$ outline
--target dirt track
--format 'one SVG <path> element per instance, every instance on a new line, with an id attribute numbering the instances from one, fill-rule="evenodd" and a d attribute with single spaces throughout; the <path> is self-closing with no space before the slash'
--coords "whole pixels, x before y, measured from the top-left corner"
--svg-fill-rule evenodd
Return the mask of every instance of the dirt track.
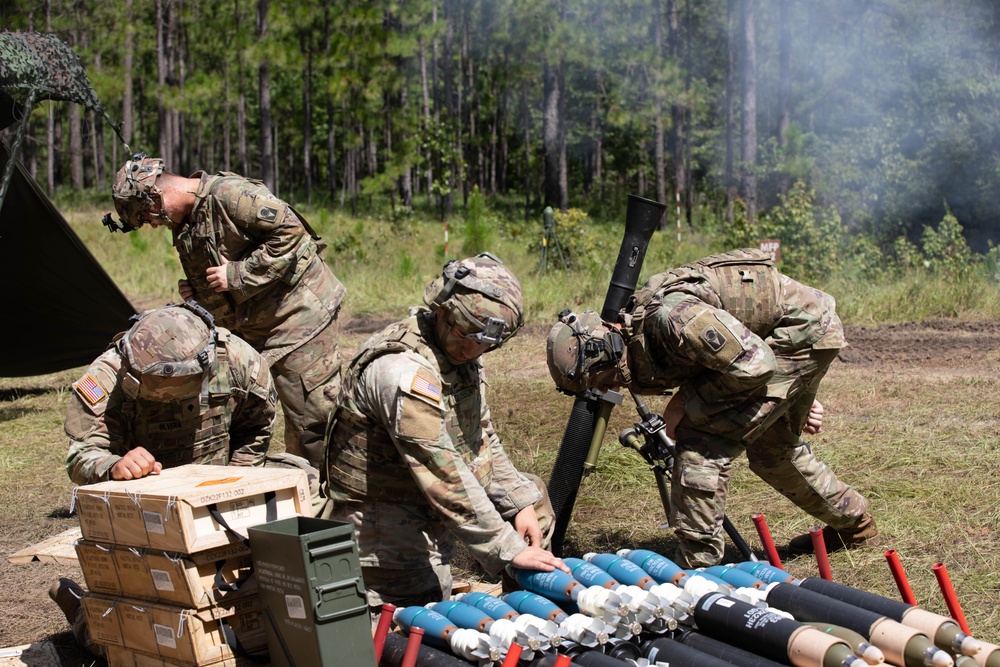
<path id="1" fill-rule="evenodd" d="M 892 369 L 895 374 L 971 376 L 993 374 L 996 364 L 976 363 L 980 359 L 1000 360 L 1000 324 L 988 322 L 960 322 L 948 320 L 932 320 L 877 327 L 848 327 L 846 334 L 851 347 L 842 351 L 839 363 L 866 370 Z M 68 632 L 54 632 L 53 628 L 66 628 L 61 615 L 45 593 L 47 586 L 59 575 L 80 576 L 77 569 L 37 564 L 13 566 L 3 561 L 0 565 L 0 603 L 6 620 L 0 628 L 0 648 L 52 639 L 59 647 L 64 667 L 94 664 L 86 655 L 72 648 L 72 639 Z M 0 411 L 38 410 L 30 405 L 24 409 L 24 397 L 59 390 L 54 387 L 38 389 L 27 378 L 24 387 L 0 391 Z M 380 328 L 386 322 L 370 320 L 355 320 L 344 326 L 345 339 L 355 346 L 369 333 Z M 23 531 L 0 520 L 0 545 L 7 552 L 23 548 Z M 529 325 L 520 336 L 524 350 L 544 350 L 544 339 L 548 326 Z M 545 377 L 544 359 L 526 359 L 522 372 Z M 73 524 L 72 519 L 63 515 L 56 517 L 60 500 L 53 498 L 48 504 L 61 527 L 50 532 L 54 534 Z M 61 415 L 52 412 L 53 430 L 61 436 Z"/>

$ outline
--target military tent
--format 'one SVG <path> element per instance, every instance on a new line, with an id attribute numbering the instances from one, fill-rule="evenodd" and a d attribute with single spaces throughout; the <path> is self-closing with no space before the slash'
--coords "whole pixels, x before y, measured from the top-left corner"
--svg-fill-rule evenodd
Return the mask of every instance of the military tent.
<path id="1" fill-rule="evenodd" d="M 72 101 L 104 113 L 74 53 L 53 35 L 2 32 L 0 36 L 0 129 L 20 123 L 10 148 L 0 145 L 0 255 L 8 262 L 4 307 L 8 321 L 0 338 L 4 352 L 0 357 L 0 377 L 15 377 L 48 373 L 87 364 L 105 349 L 115 333 L 126 329 L 134 308 L 17 159 L 28 115 L 37 101 L 44 99 Z"/>

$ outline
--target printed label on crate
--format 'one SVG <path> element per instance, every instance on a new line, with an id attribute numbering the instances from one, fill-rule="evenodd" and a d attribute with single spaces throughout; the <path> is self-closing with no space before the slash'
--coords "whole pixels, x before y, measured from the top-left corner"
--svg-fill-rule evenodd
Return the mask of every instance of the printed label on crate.
<path id="1" fill-rule="evenodd" d="M 163 591 L 174 592 L 175 590 L 169 571 L 150 568 L 150 574 L 152 578 L 155 589 L 159 591 Z"/>
<path id="2" fill-rule="evenodd" d="M 165 534 L 162 515 L 157 512 L 143 510 L 143 518 L 146 530 L 148 533 Z"/>
<path id="3" fill-rule="evenodd" d="M 230 514 L 233 519 L 239 521 L 247 519 L 251 516 L 250 512 L 256 505 L 256 501 L 252 498 L 241 500 L 230 503 Z"/>
<path id="4" fill-rule="evenodd" d="M 284 595 L 288 616 L 294 619 L 303 619 L 307 618 L 304 602 L 302 597 L 298 595 Z"/>
<path id="5" fill-rule="evenodd" d="M 163 646 L 173 649 L 177 648 L 176 640 L 173 628 L 167 626 L 153 623 L 153 625 L 157 644 Z"/>

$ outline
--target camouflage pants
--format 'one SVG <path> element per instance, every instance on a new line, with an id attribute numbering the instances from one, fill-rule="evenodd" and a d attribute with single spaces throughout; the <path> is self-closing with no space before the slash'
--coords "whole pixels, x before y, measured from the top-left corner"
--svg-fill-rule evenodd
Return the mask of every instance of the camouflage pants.
<path id="1" fill-rule="evenodd" d="M 340 389 L 341 375 L 341 359 L 338 347 L 339 329 L 336 316 L 328 325 L 309 341 L 272 364 L 271 371 L 285 418 L 285 447 L 287 452 L 305 458 L 315 467 L 320 468 L 323 460 L 324 432 L 328 418 Z"/>
<path id="2" fill-rule="evenodd" d="M 447 563 L 428 563 L 426 567 L 410 568 L 404 570 L 376 567 L 362 567 L 362 574 L 373 619 L 377 620 L 378 610 L 384 602 L 398 606 L 423 605 L 451 598 L 452 584 L 451 566 Z M 549 549 L 555 525 L 554 512 L 549 499 L 545 483 L 537 476 L 524 473 L 542 492 L 542 498 L 533 504 L 542 534 L 542 548 Z"/>
<path id="3" fill-rule="evenodd" d="M 786 397 L 775 408 L 762 428 L 756 429 L 757 437 L 749 443 L 738 441 L 699 429 L 684 418 L 677 428 L 677 454 L 673 471 L 671 524 L 679 541 L 675 561 L 683 567 L 703 567 L 719 563 L 723 555 L 724 533 L 722 527 L 733 460 L 745 451 L 752 471 L 803 510 L 836 529 L 846 528 L 856 523 L 867 511 L 867 500 L 856 491 L 841 481 L 831 469 L 816 458 L 809 444 L 802 440 L 801 435 L 820 382 L 839 351 L 824 349 L 777 355 L 778 370 L 775 379 L 782 375 L 791 381 Z"/>

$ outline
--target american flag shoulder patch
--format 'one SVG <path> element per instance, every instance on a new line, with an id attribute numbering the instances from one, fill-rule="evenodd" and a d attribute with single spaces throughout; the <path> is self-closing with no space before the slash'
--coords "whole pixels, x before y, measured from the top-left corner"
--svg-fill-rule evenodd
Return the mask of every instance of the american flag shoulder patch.
<path id="1" fill-rule="evenodd" d="M 96 405 L 107 397 L 107 393 L 91 374 L 87 374 L 77 383 L 76 388 L 77 392 L 92 405 Z"/>
<path id="2" fill-rule="evenodd" d="M 437 379 L 428 370 L 422 369 L 416 373 L 411 384 L 410 390 L 414 393 L 421 395 L 436 401 L 441 401 L 441 387 Z"/>

